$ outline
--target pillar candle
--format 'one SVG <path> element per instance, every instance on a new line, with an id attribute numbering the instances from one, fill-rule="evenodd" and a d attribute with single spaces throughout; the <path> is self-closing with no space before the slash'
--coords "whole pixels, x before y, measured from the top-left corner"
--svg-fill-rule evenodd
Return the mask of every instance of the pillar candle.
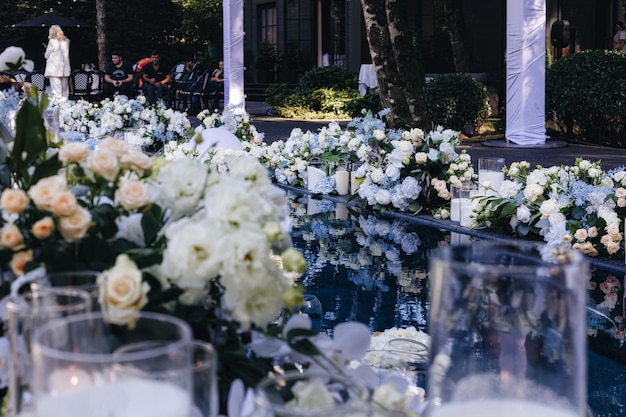
<path id="1" fill-rule="evenodd" d="M 347 170 L 339 170 L 335 172 L 336 190 L 339 195 L 347 195 L 349 192 L 349 176 Z"/>

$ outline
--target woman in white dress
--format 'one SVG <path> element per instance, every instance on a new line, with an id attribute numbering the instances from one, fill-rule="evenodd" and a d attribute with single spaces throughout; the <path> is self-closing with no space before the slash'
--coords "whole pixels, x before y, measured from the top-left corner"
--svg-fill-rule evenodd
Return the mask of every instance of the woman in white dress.
<path id="1" fill-rule="evenodd" d="M 69 78 L 71 70 L 70 66 L 69 51 L 70 40 L 65 35 L 60 26 L 56 25 L 52 25 L 49 30 L 49 41 L 45 52 L 46 64 L 44 75 L 49 79 L 52 94 L 67 98 L 69 94 Z"/>

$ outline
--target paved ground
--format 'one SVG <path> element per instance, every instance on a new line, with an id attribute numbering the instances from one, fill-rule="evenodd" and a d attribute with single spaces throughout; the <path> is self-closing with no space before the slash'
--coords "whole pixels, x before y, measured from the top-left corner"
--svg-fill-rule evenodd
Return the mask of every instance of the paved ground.
<path id="1" fill-rule="evenodd" d="M 503 141 L 490 141 L 481 142 L 474 140 L 463 141 L 458 149 L 465 149 L 472 157 L 475 162 L 481 157 L 496 156 L 504 157 L 507 162 L 526 160 L 533 165 L 549 166 L 562 164 L 572 165 L 577 157 L 582 157 L 594 161 L 601 160 L 603 169 L 608 170 L 626 165 L 626 150 L 620 149 L 586 145 L 572 142 L 558 141 L 562 147 L 551 147 L 551 143 L 556 141 L 548 140 L 546 147 L 538 148 L 504 147 L 492 145 Z M 266 141 L 270 142 L 287 139 L 292 129 L 298 127 L 305 131 L 309 130 L 315 132 L 322 127 L 328 125 L 329 121 L 316 121 L 298 120 L 267 116 L 266 112 L 269 107 L 263 103 L 255 102 L 246 102 L 246 110 L 251 116 L 252 122 L 259 131 L 265 133 Z M 345 120 L 339 123 L 345 125 Z"/>

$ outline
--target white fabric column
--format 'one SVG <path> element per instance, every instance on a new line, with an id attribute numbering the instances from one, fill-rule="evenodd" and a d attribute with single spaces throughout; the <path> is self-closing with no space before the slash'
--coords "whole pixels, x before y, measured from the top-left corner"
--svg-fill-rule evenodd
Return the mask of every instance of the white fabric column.
<path id="1" fill-rule="evenodd" d="M 506 57 L 507 61 L 506 104 L 506 125 L 505 136 L 507 140 L 517 144 L 530 146 L 545 144 L 546 139 L 545 118 L 545 65 L 546 43 L 546 0 L 507 0 L 507 38 Z"/>
<path id="2" fill-rule="evenodd" d="M 244 27 L 244 15 L 243 0 L 223 0 L 223 35 L 224 39 L 223 50 L 224 70 L 225 74 L 224 81 L 224 106 L 229 105 L 235 109 L 235 113 L 243 113 L 245 109 L 244 80 Z"/>

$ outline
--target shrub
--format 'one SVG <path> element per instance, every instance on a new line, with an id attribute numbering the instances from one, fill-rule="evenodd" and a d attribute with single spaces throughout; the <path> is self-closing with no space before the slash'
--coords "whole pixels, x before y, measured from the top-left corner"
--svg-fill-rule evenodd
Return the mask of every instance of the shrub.
<path id="1" fill-rule="evenodd" d="M 325 88 L 337 90 L 356 89 L 358 85 L 356 75 L 350 72 L 346 68 L 335 66 L 330 66 L 326 67 L 320 67 L 314 68 L 306 72 L 299 78 L 296 93 L 309 94 L 318 89 Z"/>
<path id="2" fill-rule="evenodd" d="M 434 124 L 462 131 L 465 125 L 470 124 L 480 127 L 487 119 L 491 113 L 486 86 L 477 81 L 468 75 L 458 73 L 456 74 L 442 74 L 424 86 L 424 99 L 429 117 Z"/>
<path id="3" fill-rule="evenodd" d="M 626 145 L 626 56 L 621 53 L 601 50 L 590 50 L 573 54 L 558 61 L 546 71 L 546 107 L 547 119 L 554 122 L 564 134 L 578 137 L 592 143 L 620 147 Z"/>
<path id="4" fill-rule="evenodd" d="M 382 110 L 382 105 L 380 99 L 379 92 L 379 88 L 369 88 L 365 96 L 360 96 L 354 100 L 348 103 L 346 110 L 350 115 L 351 118 L 360 117 L 362 116 L 362 109 L 370 110 L 374 115 Z"/>

